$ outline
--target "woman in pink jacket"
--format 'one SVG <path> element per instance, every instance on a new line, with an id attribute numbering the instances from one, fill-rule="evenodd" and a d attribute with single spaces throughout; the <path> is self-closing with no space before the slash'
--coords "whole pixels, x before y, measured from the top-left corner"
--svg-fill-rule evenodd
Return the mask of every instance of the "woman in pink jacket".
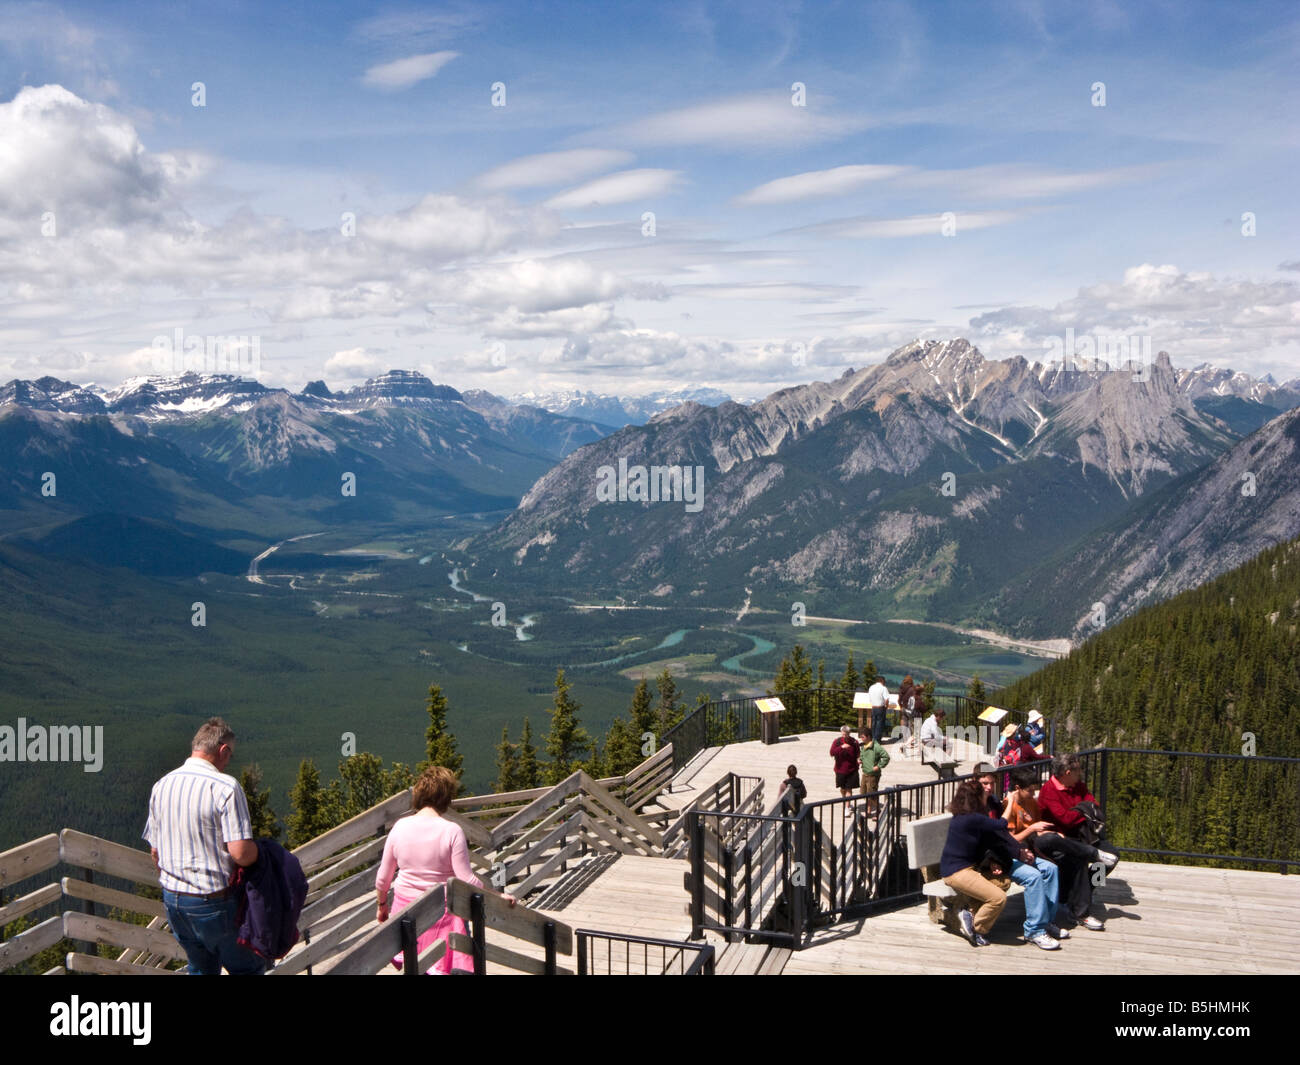
<path id="1" fill-rule="evenodd" d="M 390 885 L 394 894 L 392 913 L 399 912 L 433 887 L 454 877 L 483 889 L 483 884 L 474 874 L 470 865 L 465 834 L 459 826 L 444 817 L 458 789 L 458 780 L 451 770 L 435 766 L 426 770 L 413 787 L 413 814 L 402 818 L 392 828 L 387 839 L 376 880 L 378 903 L 377 920 L 382 923 L 388 919 L 390 912 L 388 900 Z M 468 936 L 465 922 L 451 913 L 444 913 L 437 923 L 418 939 L 417 952 L 422 955 L 428 947 L 453 932 Z M 472 956 L 451 949 L 450 944 L 429 974 L 449 974 L 453 968 L 473 970 Z M 504 898 L 513 906 L 517 900 L 508 894 Z M 401 956 L 394 958 L 394 966 L 401 967 Z"/>

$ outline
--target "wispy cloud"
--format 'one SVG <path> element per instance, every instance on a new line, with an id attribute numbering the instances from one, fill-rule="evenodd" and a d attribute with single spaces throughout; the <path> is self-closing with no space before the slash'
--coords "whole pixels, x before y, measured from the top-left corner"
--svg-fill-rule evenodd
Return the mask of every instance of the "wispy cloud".
<path id="1" fill-rule="evenodd" d="M 433 77 L 447 64 L 458 57 L 460 53 L 453 51 L 440 51 L 432 53 L 411 56 L 370 67 L 363 76 L 363 84 L 373 88 L 391 91 L 405 89 Z"/>
<path id="2" fill-rule="evenodd" d="M 680 171 L 659 169 L 638 169 L 619 172 L 600 178 L 559 194 L 547 201 L 546 206 L 553 209 L 572 209 L 625 203 L 651 199 L 668 194 L 680 180 Z"/>
<path id="3" fill-rule="evenodd" d="M 841 166 L 825 170 L 807 172 L 767 182 L 737 197 L 734 202 L 739 205 L 749 206 L 775 204 L 844 195 L 870 182 L 890 179 L 910 172 L 914 168 L 903 166 L 861 164 Z"/>
<path id="4" fill-rule="evenodd" d="M 921 236 L 942 236 L 950 227 L 953 236 L 965 231 L 984 229 L 1010 223 L 1030 213 L 1030 209 L 996 211 L 964 211 L 910 216 L 901 218 L 882 218 L 859 217 L 840 219 L 797 228 L 785 232 L 802 233 L 844 239 L 867 239 Z"/>
<path id="5" fill-rule="evenodd" d="M 860 116 L 838 116 L 826 114 L 807 106 L 795 106 L 789 95 L 756 94 L 729 98 L 661 112 L 603 131 L 602 139 L 657 146 L 696 146 L 708 148 L 751 149 L 807 145 L 839 139 L 869 126 L 869 120 Z"/>
<path id="6" fill-rule="evenodd" d="M 635 157 L 632 153 L 619 150 L 584 148 L 531 155 L 512 160 L 480 175 L 474 181 L 478 187 L 492 191 L 553 186 L 581 179 L 589 175 L 631 162 Z"/>

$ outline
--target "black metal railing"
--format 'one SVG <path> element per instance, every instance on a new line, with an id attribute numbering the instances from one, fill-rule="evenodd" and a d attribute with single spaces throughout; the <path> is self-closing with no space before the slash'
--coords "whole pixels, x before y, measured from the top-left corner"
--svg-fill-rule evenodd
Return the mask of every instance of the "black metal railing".
<path id="1" fill-rule="evenodd" d="M 709 944 L 667 940 L 583 929 L 575 930 L 577 955 L 578 975 L 715 975 L 715 948 Z"/>
<path id="2" fill-rule="evenodd" d="M 693 939 L 708 929 L 735 937 L 756 935 L 800 948 L 815 926 L 864 915 L 921 898 L 920 873 L 907 867 L 906 824 L 943 812 L 964 776 L 884 789 L 880 792 L 806 804 L 797 816 L 728 815 L 732 846 L 726 846 L 719 833 L 721 813 L 693 811 L 690 848 Z M 1107 838 L 1121 852 L 1163 861 L 1278 869 L 1281 873 L 1300 869 L 1300 759 L 1097 747 L 1080 754 L 1085 780 L 1107 815 Z M 1180 849 L 1170 844 L 1187 839 L 1205 842 L 1202 850 Z M 1050 761 L 1024 763 L 1045 778 Z"/>
<path id="3" fill-rule="evenodd" d="M 701 938 L 707 928 L 734 940 L 741 937 L 757 938 L 784 946 L 795 946 L 807 919 L 802 909 L 806 896 L 802 890 L 807 878 L 807 865 L 801 869 L 793 863 L 804 849 L 798 837 L 802 819 L 762 814 L 736 815 L 693 810 L 688 816 L 692 939 Z"/>

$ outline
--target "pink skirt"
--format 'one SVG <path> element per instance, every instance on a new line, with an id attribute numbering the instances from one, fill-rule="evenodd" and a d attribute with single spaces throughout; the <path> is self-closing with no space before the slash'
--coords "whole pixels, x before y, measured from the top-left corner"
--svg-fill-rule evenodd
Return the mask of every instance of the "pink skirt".
<path id="1" fill-rule="evenodd" d="M 468 929 L 463 919 L 445 911 L 443 916 L 428 930 L 419 937 L 417 943 L 417 957 L 438 941 L 447 939 L 452 932 L 468 937 Z M 473 973 L 474 967 L 472 955 L 452 949 L 449 943 L 447 948 L 426 975 L 450 975 L 453 968 Z M 405 896 L 395 891 L 391 920 L 419 896 Z M 399 952 L 392 960 L 392 964 L 399 970 L 403 968 L 403 957 Z"/>

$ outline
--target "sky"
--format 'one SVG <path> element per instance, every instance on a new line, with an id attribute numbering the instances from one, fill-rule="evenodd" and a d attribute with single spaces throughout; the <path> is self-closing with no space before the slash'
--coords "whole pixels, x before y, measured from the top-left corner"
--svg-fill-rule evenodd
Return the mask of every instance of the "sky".
<path id="1" fill-rule="evenodd" d="M 265 385 L 298 388 L 316 378 L 342 388 L 392 368 L 417 370 L 442 383 L 512 395 L 578 389 L 634 395 L 667 388 L 711 386 L 743 400 L 873 363 L 912 339 L 968 338 L 988 357 L 1045 361 L 1066 335 L 1148 337 L 1180 367 L 1207 362 L 1285 380 L 1300 376 L 1300 215 L 1295 196 L 1300 128 L 1300 7 L 1293 3 L 1079 2 L 602 3 L 359 4 L 354 3 L 0 3 L 0 380 L 50 376 L 107 387 L 168 368 L 180 338 L 232 338 L 205 369 L 252 368 Z"/>

